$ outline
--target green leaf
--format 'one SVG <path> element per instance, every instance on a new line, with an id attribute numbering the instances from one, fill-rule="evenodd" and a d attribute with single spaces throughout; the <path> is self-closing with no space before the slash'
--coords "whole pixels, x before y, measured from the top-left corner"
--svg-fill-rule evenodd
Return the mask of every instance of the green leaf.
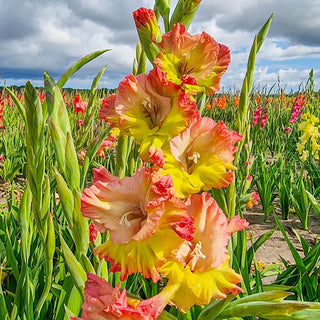
<path id="1" fill-rule="evenodd" d="M 82 253 L 80 257 L 80 261 L 86 272 L 86 273 L 90 273 L 94 274 L 96 273 L 93 266 L 92 265 L 88 257 Z"/>
<path id="2" fill-rule="evenodd" d="M 85 271 L 72 252 L 67 244 L 64 240 L 62 236 L 60 234 L 60 238 L 63 255 L 65 259 L 65 261 L 74 280 L 75 284 L 82 294 L 84 289 L 86 280 L 87 278 L 86 273 Z"/>
<path id="3" fill-rule="evenodd" d="M 22 117 L 25 123 L 26 123 L 26 112 L 25 108 L 16 96 L 13 91 L 12 91 L 8 88 L 6 86 L 6 90 L 9 94 L 16 105 L 20 114 Z"/>
<path id="4" fill-rule="evenodd" d="M 91 86 L 91 92 L 96 91 L 98 85 L 108 65 L 106 65 L 102 67 L 94 79 Z"/>
<path id="5" fill-rule="evenodd" d="M 89 167 L 93 159 L 101 144 L 107 136 L 109 133 L 111 129 L 111 127 L 107 127 L 107 128 L 96 141 L 92 141 L 88 148 L 85 158 L 84 162 L 81 169 L 81 185 L 80 189 L 83 190 L 84 186 L 85 188 L 86 179 Z"/>
<path id="6" fill-rule="evenodd" d="M 60 128 L 57 123 L 53 118 L 53 117 L 49 116 L 48 119 L 48 123 L 52 140 L 53 146 L 54 146 L 55 154 L 57 161 L 58 162 L 60 171 L 64 174 L 65 174 L 66 165 L 65 162 L 65 153 L 66 141 L 66 137 L 63 132 Z"/>
<path id="7" fill-rule="evenodd" d="M 69 227 L 72 228 L 73 226 L 73 217 L 74 203 L 74 199 L 72 191 L 69 189 L 67 184 L 60 173 L 54 167 L 53 169 L 57 184 L 58 193 L 60 198 L 60 200 L 63 210 L 63 212 L 67 220 Z"/>
<path id="8" fill-rule="evenodd" d="M 305 190 L 305 192 L 309 199 L 314 210 L 320 218 L 320 205 L 318 201 L 316 199 L 309 191 Z"/>
<path id="9" fill-rule="evenodd" d="M 271 24 L 272 21 L 274 16 L 274 13 L 273 13 L 266 22 L 263 26 L 259 32 L 257 36 L 257 53 L 260 50 L 261 46 L 266 38 L 268 34 Z"/>
<path id="10" fill-rule="evenodd" d="M 66 138 L 65 155 L 65 162 L 66 176 L 68 184 L 68 185 L 71 189 L 75 189 L 79 188 L 80 184 L 80 176 L 78 160 L 77 155 L 72 138 L 70 132 L 67 132 Z"/>
<path id="11" fill-rule="evenodd" d="M 57 82 L 57 86 L 61 89 L 72 75 L 76 72 L 86 64 L 97 57 L 106 52 L 110 50 L 111 49 L 104 49 L 106 50 L 102 50 L 96 51 L 84 57 L 79 60 L 66 71 L 60 78 Z"/>
<path id="12" fill-rule="evenodd" d="M 71 291 L 69 297 L 69 299 L 67 305 L 64 305 L 65 310 L 68 318 L 68 320 L 70 316 L 74 314 L 77 315 L 80 313 L 81 307 L 83 301 L 83 297 L 79 292 L 75 286 L 74 286 Z"/>
<path id="13" fill-rule="evenodd" d="M 76 251 L 77 257 L 80 257 L 82 253 L 86 254 L 88 249 L 89 243 L 89 234 L 88 219 L 83 216 L 81 212 L 81 194 L 78 190 L 74 189 L 73 192 L 74 201 L 73 220 L 72 236 L 76 245 Z"/>
<path id="14" fill-rule="evenodd" d="M 223 311 L 217 319 L 226 319 L 234 316 L 249 317 L 251 316 L 256 317 L 261 317 L 272 320 L 286 319 L 290 320 L 295 319 L 294 314 L 302 310 L 307 309 L 316 309 L 320 310 L 320 302 L 319 304 L 307 302 L 289 301 L 276 302 L 264 301 L 252 301 L 254 302 L 241 303 L 235 306 L 231 306 L 231 304 L 225 309 Z"/>

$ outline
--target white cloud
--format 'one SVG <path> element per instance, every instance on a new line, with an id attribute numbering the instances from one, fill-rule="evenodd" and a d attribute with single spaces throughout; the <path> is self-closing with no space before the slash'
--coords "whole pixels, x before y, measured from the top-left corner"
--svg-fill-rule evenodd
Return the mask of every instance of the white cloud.
<path id="1" fill-rule="evenodd" d="M 108 64 L 107 70 L 101 81 L 101 86 L 106 85 L 114 88 L 124 75 L 132 71 L 132 63 L 135 56 L 135 45 L 138 38 L 134 26 L 132 12 L 142 6 L 153 8 L 154 0 L 124 0 L 120 1 L 104 0 L 54 0 L 40 1 L 0 0 L 0 30 L 7 30 L 0 34 L 1 47 L 0 54 L 0 72 L 7 76 L 8 82 L 19 77 L 19 84 L 26 77 L 29 71 L 33 71 L 33 78 L 37 78 L 34 73 L 38 72 L 41 80 L 43 69 L 59 75 L 80 57 L 97 50 L 110 48 L 112 50 L 84 67 L 82 71 L 73 76 L 71 83 L 75 86 L 89 87 L 93 78 L 103 65 Z M 302 80 L 307 80 L 309 64 L 306 59 L 316 58 L 320 56 L 320 0 L 281 0 L 230 0 L 222 2 L 217 0 L 203 1 L 190 29 L 191 34 L 206 31 L 218 41 L 230 47 L 232 60 L 229 70 L 223 77 L 222 85 L 226 88 L 240 87 L 246 70 L 246 65 L 251 45 L 255 35 L 271 13 L 275 13 L 269 36 L 258 53 L 255 80 L 262 84 L 277 81 L 279 74 L 283 84 L 289 87 L 297 87 Z M 290 61 L 294 61 L 294 65 L 290 66 Z M 13 70 L 17 71 L 14 77 Z"/>

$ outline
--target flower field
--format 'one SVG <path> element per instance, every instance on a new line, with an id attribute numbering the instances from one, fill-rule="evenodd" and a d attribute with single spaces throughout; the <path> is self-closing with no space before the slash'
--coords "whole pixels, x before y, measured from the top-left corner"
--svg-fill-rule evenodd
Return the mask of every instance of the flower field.
<path id="1" fill-rule="evenodd" d="M 318 234 L 320 222 L 320 94 L 315 91 L 313 69 L 298 92 L 286 92 L 277 86 L 257 90 L 252 82 L 256 57 L 268 33 L 272 20 L 272 15 L 254 38 L 242 87 L 235 91 L 221 92 L 220 82 L 229 65 L 232 52 L 204 31 L 200 34 L 189 34 L 188 29 L 201 1 L 178 1 L 172 15 L 167 1 L 157 1 L 154 9 L 141 8 L 132 13 L 139 37 L 132 73 L 125 76 L 116 89 L 101 89 L 98 84 L 106 69 L 106 65 L 94 76 L 90 90 L 67 89 L 67 80 L 87 63 L 109 50 L 96 51 L 79 60 L 57 80 L 45 71 L 43 87 L 35 88 L 29 80 L 24 87 L 0 88 L 0 319 L 69 319 L 73 320 L 114 319 L 152 320 L 159 319 L 205 320 L 210 319 L 320 319 L 320 243 Z M 284 242 L 292 258 L 280 257 L 277 262 L 260 259 L 259 252 L 268 242 L 272 242 L 276 233 Z M 256 212 L 265 231 L 257 233 L 249 224 Z M 148 59 L 153 67 L 147 71 Z"/>

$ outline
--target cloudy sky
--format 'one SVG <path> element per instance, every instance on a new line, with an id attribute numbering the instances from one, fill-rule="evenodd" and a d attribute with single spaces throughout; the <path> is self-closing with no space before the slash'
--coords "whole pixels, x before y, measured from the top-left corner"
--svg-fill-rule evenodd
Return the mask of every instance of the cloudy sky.
<path id="1" fill-rule="evenodd" d="M 141 7 L 153 8 L 154 0 L 16 0 L 0 0 L 0 85 L 24 85 L 28 79 L 36 86 L 41 86 L 43 71 L 46 70 L 57 80 L 63 72 L 82 56 L 100 49 L 112 49 L 88 64 L 71 78 L 65 86 L 76 88 L 89 88 L 93 79 L 101 67 L 108 63 L 108 68 L 100 83 L 100 87 L 115 88 L 125 75 L 132 72 L 132 62 L 135 56 L 135 46 L 138 39 L 131 12 Z M 254 36 L 272 13 L 275 14 L 268 37 L 258 55 L 255 72 L 254 84 L 257 89 L 269 90 L 275 83 L 274 90 L 278 89 L 278 84 L 287 91 L 296 90 L 307 81 L 310 70 L 314 67 L 316 88 L 319 89 L 320 73 L 320 0 L 202 0 L 199 10 L 189 31 L 192 34 L 207 32 L 219 42 L 228 46 L 231 51 L 231 64 L 222 81 L 222 90 L 239 89 L 245 74 L 248 55 Z M 173 5 L 177 2 L 172 0 Z"/>

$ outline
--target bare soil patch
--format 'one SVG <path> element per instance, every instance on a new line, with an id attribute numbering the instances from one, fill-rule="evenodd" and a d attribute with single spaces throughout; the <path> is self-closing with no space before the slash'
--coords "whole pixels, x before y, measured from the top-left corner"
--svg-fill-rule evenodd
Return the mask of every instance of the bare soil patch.
<path id="1" fill-rule="evenodd" d="M 303 252 L 302 247 L 295 234 L 294 230 L 312 246 L 320 239 L 320 218 L 314 214 L 310 215 L 309 230 L 303 230 L 302 225 L 298 217 L 294 214 L 287 220 L 282 220 L 280 210 L 276 210 L 278 216 L 283 226 L 287 233 L 288 237 L 299 253 L 303 258 Z M 257 250 L 256 255 L 257 260 L 265 263 L 266 264 L 281 263 L 281 257 L 290 263 L 294 263 L 293 257 L 287 243 L 280 230 L 276 230 L 272 236 Z M 271 213 L 265 222 L 264 219 L 264 214 L 261 206 L 257 205 L 253 210 L 245 212 L 244 216 L 250 224 L 247 230 L 248 236 L 253 238 L 253 242 L 255 241 L 263 234 L 277 226 L 272 214 Z M 248 243 L 250 247 L 250 240 L 249 240 Z"/>

